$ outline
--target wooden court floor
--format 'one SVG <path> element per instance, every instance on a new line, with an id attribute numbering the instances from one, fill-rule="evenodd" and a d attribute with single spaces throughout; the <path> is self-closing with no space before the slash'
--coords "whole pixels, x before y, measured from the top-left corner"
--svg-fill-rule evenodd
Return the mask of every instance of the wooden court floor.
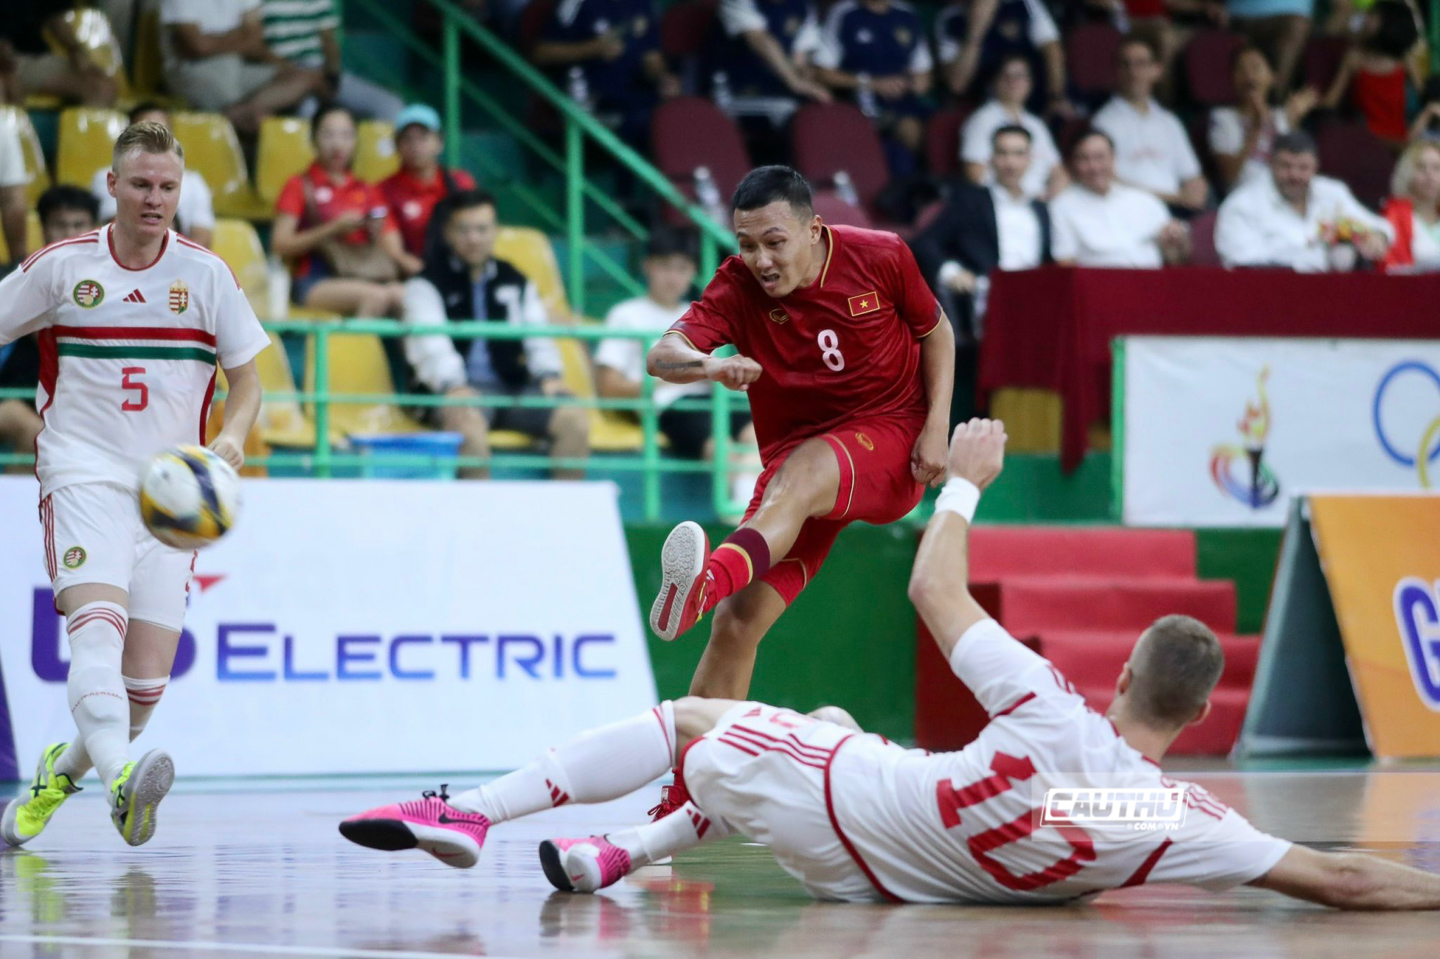
<path id="1" fill-rule="evenodd" d="M 0 853 L 0 959 L 171 959 L 178 956 L 611 957 L 1001 957 L 1261 959 L 1440 956 L 1440 914 L 1343 914 L 1249 889 L 1218 895 L 1182 887 L 1144 887 L 1103 895 L 1090 905 L 1044 908 L 861 906 L 813 903 L 760 848 L 735 839 L 688 853 L 672 867 L 651 867 L 597 897 L 553 893 L 535 862 L 535 843 L 548 836 L 603 831 L 642 816 L 654 789 L 606 806 L 564 809 L 494 830 L 479 868 L 456 871 L 418 853 L 385 855 L 350 846 L 334 830 L 339 818 L 380 803 L 409 797 L 428 784 L 413 780 L 331 782 L 183 783 L 165 803 L 156 840 L 137 850 L 121 844 L 94 789 L 72 798 L 45 834 L 24 850 Z M 1364 848 L 1440 872 L 1440 766 L 1342 771 L 1184 772 L 1274 834 L 1331 848 Z"/>

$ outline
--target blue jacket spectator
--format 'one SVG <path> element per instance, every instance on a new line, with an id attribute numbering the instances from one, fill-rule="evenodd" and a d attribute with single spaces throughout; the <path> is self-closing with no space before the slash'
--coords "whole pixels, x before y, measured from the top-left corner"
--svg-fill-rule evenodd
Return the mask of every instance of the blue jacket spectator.
<path id="1" fill-rule="evenodd" d="M 935 22 L 937 52 L 947 85 L 956 96 L 965 96 L 973 90 L 988 88 L 1003 63 L 1011 57 L 1022 56 L 1029 62 L 1035 82 L 1027 107 L 1032 113 L 1063 112 L 1069 109 L 1065 96 L 1067 79 L 1061 36 L 1055 21 L 1041 0 L 972 0 L 966 3 L 952 4 L 941 11 Z"/>
<path id="2" fill-rule="evenodd" d="M 721 0 L 718 10 L 719 21 L 728 39 L 722 62 L 729 93 L 737 99 L 760 98 L 805 98 L 822 102 L 830 101 L 829 91 L 811 78 L 811 59 L 821 46 L 821 33 L 813 0 Z"/>

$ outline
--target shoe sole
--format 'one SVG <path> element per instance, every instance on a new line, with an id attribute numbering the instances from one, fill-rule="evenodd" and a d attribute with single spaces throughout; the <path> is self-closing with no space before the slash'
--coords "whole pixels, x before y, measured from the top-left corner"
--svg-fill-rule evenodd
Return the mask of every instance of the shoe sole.
<path id="1" fill-rule="evenodd" d="M 675 527 L 667 537 L 661 551 L 662 585 L 651 609 L 649 622 L 653 632 L 663 640 L 672 641 L 680 635 L 686 605 L 699 577 L 704 570 L 708 552 L 708 539 L 700 526 L 692 521 L 685 521 Z"/>
<path id="2" fill-rule="evenodd" d="M 451 830 L 391 819 L 344 820 L 339 826 L 340 833 L 348 840 L 364 847 L 386 852 L 419 849 L 428 853 L 446 865 L 458 868 L 471 868 L 479 862 L 481 846 L 471 838 Z"/>
<path id="3" fill-rule="evenodd" d="M 547 839 L 539 845 L 539 856 L 544 874 L 555 888 L 563 892 L 583 892 L 575 884 L 568 873 L 565 864 L 565 854 L 556 843 Z"/>
<path id="4" fill-rule="evenodd" d="M 137 764 L 125 788 L 129 790 L 129 811 L 121 835 L 130 846 L 139 846 L 144 844 L 154 837 L 157 824 L 157 807 L 169 792 L 174 783 L 174 767 L 172 757 L 160 750 L 152 750 L 144 755 Z"/>

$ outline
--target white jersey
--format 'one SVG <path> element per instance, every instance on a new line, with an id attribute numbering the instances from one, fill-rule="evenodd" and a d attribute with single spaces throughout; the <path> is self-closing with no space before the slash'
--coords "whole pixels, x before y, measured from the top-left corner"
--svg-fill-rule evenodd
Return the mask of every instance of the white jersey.
<path id="1" fill-rule="evenodd" d="M 1011 637 L 992 619 L 971 628 L 957 645 L 951 665 L 993 718 L 975 742 L 958 752 L 934 754 L 896 748 L 872 736 L 854 736 L 835 752 L 831 777 L 834 822 L 854 859 L 883 897 L 913 902 L 1053 902 L 1146 882 L 1185 883 L 1216 891 L 1263 877 L 1289 849 L 1290 843 L 1263 833 L 1197 785 L 1172 780 L 1124 740 L 1109 720 L 1089 709 L 1058 669 Z M 1097 787 L 1126 790 L 1183 789 L 1183 820 L 1174 830 L 1144 831 L 1040 824 L 1044 793 L 1036 784 Z"/>
<path id="2" fill-rule="evenodd" d="M 166 235 L 159 257 L 147 268 L 129 270 L 114 258 L 110 226 L 45 247 L 0 283 L 0 345 L 38 330 L 42 369 L 36 404 L 45 422 L 37 444 L 37 472 L 43 496 L 75 483 L 108 482 L 136 489 L 142 467 L 156 452 L 175 444 L 202 442 L 218 366 L 233 369 L 253 359 L 270 343 L 233 274 L 222 258 L 172 231 Z"/>

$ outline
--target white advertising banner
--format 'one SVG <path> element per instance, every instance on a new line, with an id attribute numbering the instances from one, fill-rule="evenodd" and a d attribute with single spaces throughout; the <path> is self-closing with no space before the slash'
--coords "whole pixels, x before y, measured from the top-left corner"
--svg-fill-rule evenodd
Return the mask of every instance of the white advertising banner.
<path id="1" fill-rule="evenodd" d="M 588 728 L 643 711 L 657 701 L 614 486 L 605 483 L 517 482 L 324 481 L 271 479 L 246 481 L 241 519 L 224 541 L 198 554 L 182 642 L 171 683 L 138 747 L 165 746 L 182 775 L 320 774 L 510 769 Z M 0 478 L 0 713 L 7 711 L 21 774 L 26 776 L 43 746 L 72 737 L 65 683 L 67 650 L 46 577 L 33 478 Z"/>
<path id="2" fill-rule="evenodd" d="M 1117 347 L 1116 376 L 1121 378 L 1123 401 L 1117 403 L 1117 439 L 1123 519 L 1127 524 L 1157 526 L 1282 526 L 1290 498 L 1299 493 L 1334 491 L 1410 492 L 1440 487 L 1440 341 L 1129 337 Z"/>

